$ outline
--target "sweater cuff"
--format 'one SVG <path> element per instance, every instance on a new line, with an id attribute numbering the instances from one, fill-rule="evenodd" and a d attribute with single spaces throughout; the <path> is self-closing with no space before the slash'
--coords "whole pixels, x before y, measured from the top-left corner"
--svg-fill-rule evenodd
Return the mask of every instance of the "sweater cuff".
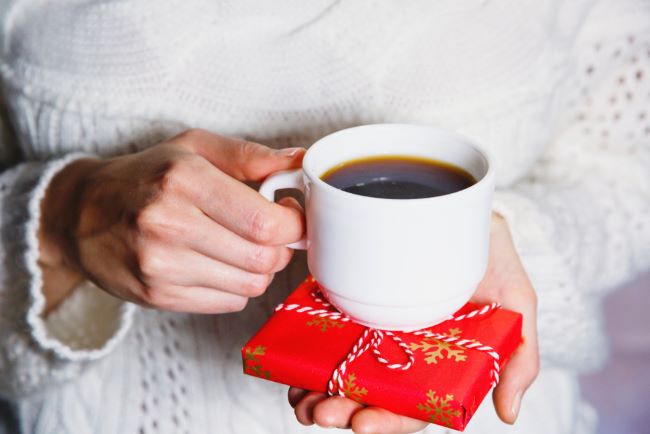
<path id="1" fill-rule="evenodd" d="M 558 312 L 579 306 L 582 299 L 582 293 L 568 288 L 575 288 L 575 283 L 567 263 L 551 241 L 555 239 L 555 224 L 550 214 L 544 212 L 534 200 L 524 195 L 514 191 L 497 191 L 494 196 L 493 211 L 502 216 L 507 222 L 515 248 L 530 279 L 534 286 L 540 300 L 540 309 L 549 308 Z M 546 306 L 543 302 L 549 297 L 561 297 L 550 306 Z"/>
<path id="2" fill-rule="evenodd" d="M 506 221 L 510 230 L 516 249 L 520 256 L 525 255 L 537 255 L 543 251 L 549 252 L 553 250 L 549 243 L 550 238 L 549 234 L 553 232 L 553 223 L 548 216 L 541 212 L 537 204 L 532 200 L 520 194 L 510 191 L 496 191 L 494 196 L 493 205 L 493 211 L 503 217 Z"/>
<path id="3" fill-rule="evenodd" d="M 585 372 L 601 367 L 607 356 L 607 346 L 603 339 L 603 333 L 596 318 L 600 316 L 597 298 L 589 295 L 578 287 L 570 267 L 570 252 L 561 251 L 552 241 L 558 239 L 557 226 L 559 217 L 548 212 L 533 199 L 516 191 L 496 191 L 492 210 L 501 215 L 507 222 L 518 254 L 538 296 L 538 309 L 537 316 L 540 353 L 541 361 L 545 365 L 568 367 Z M 601 348 L 597 353 L 593 348 Z M 588 317 L 589 321 L 580 320 Z"/>
<path id="4" fill-rule="evenodd" d="M 32 336 L 36 343 L 45 350 L 49 350 L 62 359 L 72 361 L 86 361 L 98 359 L 110 352 L 121 340 L 131 325 L 134 310 L 134 306 L 108 295 L 89 282 L 82 283 L 63 301 L 59 307 L 46 318 L 41 315 L 46 304 L 42 289 L 42 273 L 38 261 L 40 251 L 38 237 L 41 209 L 41 202 L 53 177 L 67 165 L 81 158 L 87 158 L 91 155 L 75 153 L 47 163 L 29 196 L 28 207 L 28 218 L 25 229 L 25 267 L 30 275 L 28 304 L 26 320 Z"/>

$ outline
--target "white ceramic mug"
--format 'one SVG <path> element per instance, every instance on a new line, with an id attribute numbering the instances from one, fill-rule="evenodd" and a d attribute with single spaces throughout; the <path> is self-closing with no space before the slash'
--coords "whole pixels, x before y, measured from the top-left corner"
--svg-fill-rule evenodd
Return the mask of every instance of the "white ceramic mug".
<path id="1" fill-rule="evenodd" d="M 290 247 L 307 249 L 308 267 L 332 304 L 358 322 L 370 327 L 393 330 L 411 330 L 426 327 L 442 321 L 468 301 L 485 273 L 487 262 L 491 205 L 494 186 L 493 169 L 485 153 L 466 139 L 448 131 L 431 127 L 402 124 L 375 124 L 345 129 L 326 136 L 311 146 L 304 157 L 302 169 L 275 173 L 263 183 L 259 192 L 269 200 L 274 200 L 275 190 L 293 187 L 304 192 L 307 229 L 306 238 Z M 388 199 L 360 196 L 337 189 L 319 178 L 331 168 L 341 163 L 364 156 L 399 155 L 423 157 L 448 162 L 467 170 L 478 182 L 463 190 L 442 196 L 419 199 Z"/>

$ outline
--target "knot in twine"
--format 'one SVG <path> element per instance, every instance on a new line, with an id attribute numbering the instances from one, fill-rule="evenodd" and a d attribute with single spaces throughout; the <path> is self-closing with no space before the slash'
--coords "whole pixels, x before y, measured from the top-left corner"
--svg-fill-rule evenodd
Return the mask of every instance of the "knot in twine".
<path id="1" fill-rule="evenodd" d="M 415 362 L 414 353 L 402 339 L 391 331 L 366 327 L 364 331 L 345 358 L 334 370 L 327 385 L 327 392 L 329 396 L 338 395 L 345 397 L 343 380 L 347 367 L 370 348 L 376 361 L 382 364 L 388 369 L 405 371 L 411 368 Z M 493 358 L 493 365 L 491 371 L 492 388 L 499 382 L 499 355 L 492 347 L 484 345 L 477 341 L 433 332 L 425 329 L 409 332 L 404 332 L 453 344 L 459 347 L 483 352 Z M 354 322 L 351 318 L 337 310 L 331 304 L 320 297 L 317 289 L 311 293 L 312 298 L 323 307 L 322 309 L 294 304 L 279 304 L 274 311 L 286 310 L 303 314 L 347 322 Z M 385 336 L 388 336 L 400 348 L 408 360 L 404 363 L 394 363 L 386 359 L 382 354 L 380 348 Z M 500 307 L 499 303 L 491 303 L 468 313 L 456 316 L 452 315 L 443 321 L 460 321 L 485 315 Z"/>

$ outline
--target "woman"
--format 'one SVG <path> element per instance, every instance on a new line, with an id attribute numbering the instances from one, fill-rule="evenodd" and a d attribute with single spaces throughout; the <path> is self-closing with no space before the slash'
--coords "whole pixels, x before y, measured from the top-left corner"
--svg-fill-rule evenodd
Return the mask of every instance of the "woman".
<path id="1" fill-rule="evenodd" d="M 468 432 L 593 433 L 595 416 L 580 400 L 576 374 L 600 366 L 606 353 L 599 316 L 602 295 L 648 265 L 650 258 L 650 115 L 647 111 L 650 93 L 650 10 L 644 1 L 550 1 L 382 2 L 228 2 L 58 1 L 15 0 L 2 6 L 2 74 L 4 114 L 1 179 L 0 394 L 14 401 L 22 431 L 37 433 L 301 432 L 281 386 L 242 376 L 238 349 L 306 273 L 302 256 L 293 261 L 284 244 L 299 239 L 304 229 L 299 205 L 291 199 L 271 205 L 246 185 L 279 170 L 300 166 L 304 145 L 325 134 L 350 125 L 390 121 L 430 124 L 455 129 L 481 143 L 493 156 L 498 173 L 489 270 L 474 299 L 497 300 L 525 315 L 525 343 L 510 363 L 494 393 L 495 412 L 486 402 L 469 426 Z M 343 399 L 292 389 L 288 397 L 299 423 L 384 433 L 415 432 L 426 424 Z M 542 368 L 538 375 L 538 340 Z M 426 432 L 445 431 L 431 425 Z"/>

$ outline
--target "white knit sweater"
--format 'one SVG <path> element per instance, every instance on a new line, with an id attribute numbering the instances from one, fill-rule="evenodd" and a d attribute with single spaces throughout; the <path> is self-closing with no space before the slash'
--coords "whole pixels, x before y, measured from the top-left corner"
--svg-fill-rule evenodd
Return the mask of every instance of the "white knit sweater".
<path id="1" fill-rule="evenodd" d="M 358 0 L 287 0 L 272 2 L 241 0 L 94 1 L 90 0 L 8 0 L 0 3 L 0 67 L 6 116 L 0 139 L 0 336 L 0 396 L 16 400 L 24 431 L 36 433 L 116 433 L 301 432 L 284 399 L 285 387 L 241 375 L 239 348 L 306 273 L 302 254 L 276 280 L 265 296 L 251 302 L 243 313 L 213 316 L 176 314 L 140 309 L 115 299 L 86 282 L 58 310 L 44 319 L 36 234 L 41 199 L 51 177 L 80 152 L 108 156 L 140 150 L 189 127 L 201 127 L 225 135 L 240 136 L 274 146 L 307 145 L 324 134 L 355 124 L 395 121 L 428 124 L 454 129 L 482 143 L 496 162 L 499 188 L 494 207 L 508 218 L 519 251 L 539 295 L 539 331 L 543 368 L 537 391 L 524 401 L 521 419 L 526 432 L 578 432 L 580 407 L 572 385 L 565 394 L 547 372 L 564 372 L 565 384 L 573 384 L 569 373 L 598 367 L 608 352 L 601 329 L 600 304 L 605 293 L 650 264 L 650 4 L 642 0 L 565 1 L 559 0 L 414 0 L 409 2 Z M 481 408 L 487 415 L 469 425 L 472 432 L 492 432 L 493 411 L 487 401 Z M 540 406 L 562 402 L 570 406 L 552 427 Z"/>

